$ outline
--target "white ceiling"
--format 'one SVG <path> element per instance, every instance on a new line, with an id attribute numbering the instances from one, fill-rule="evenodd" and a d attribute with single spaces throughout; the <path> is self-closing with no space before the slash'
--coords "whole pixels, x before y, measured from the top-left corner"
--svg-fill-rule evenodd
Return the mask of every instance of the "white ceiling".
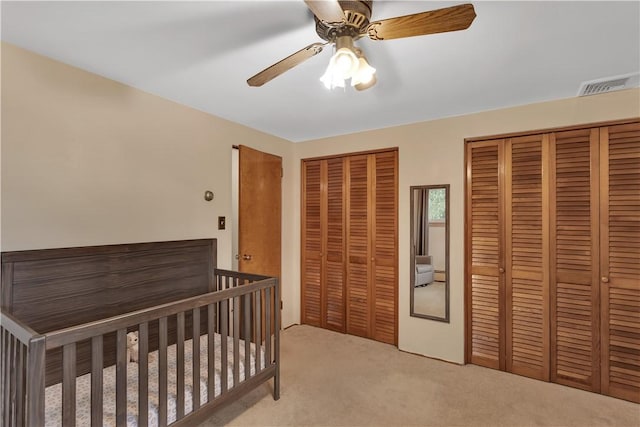
<path id="1" fill-rule="evenodd" d="M 2 40 L 143 90 L 295 142 L 542 101 L 575 96 L 582 81 L 640 71 L 640 2 L 520 2 L 473 2 L 478 17 L 467 31 L 377 42 L 366 39 L 357 42 L 378 72 L 378 84 L 368 91 L 326 90 L 319 80 L 332 53 L 328 49 L 258 89 L 247 86 L 246 79 L 266 67 L 309 44 L 320 40 L 315 33 L 313 18 L 303 1 L 261 1 L 157 2 L 14 2 L 2 1 Z M 374 1 L 372 21 L 464 3 L 420 1 Z"/>

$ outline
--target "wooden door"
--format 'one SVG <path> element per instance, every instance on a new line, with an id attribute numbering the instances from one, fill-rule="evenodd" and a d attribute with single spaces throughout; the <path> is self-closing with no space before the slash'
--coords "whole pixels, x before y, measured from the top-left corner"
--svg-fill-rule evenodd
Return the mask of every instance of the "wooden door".
<path id="1" fill-rule="evenodd" d="M 551 166 L 552 197 L 550 213 L 551 225 L 551 381 L 593 391 L 600 391 L 599 316 L 599 250 L 598 246 L 599 232 L 598 195 L 599 158 L 598 145 L 599 133 L 597 129 L 583 129 L 551 133 Z"/>
<path id="2" fill-rule="evenodd" d="M 302 165 L 302 322 L 397 345 L 397 175 L 398 163 L 397 150 L 319 159 L 303 160 Z"/>
<path id="3" fill-rule="evenodd" d="M 347 169 L 346 178 L 347 196 L 346 217 L 347 240 L 346 244 L 347 250 L 346 323 L 347 333 L 359 336 L 367 337 L 371 336 L 372 313 L 370 301 L 372 280 L 370 267 L 371 252 L 371 233 L 372 211 L 370 207 L 370 188 L 371 175 L 373 168 L 369 166 L 370 159 L 368 155 L 348 156 L 346 163 Z"/>
<path id="4" fill-rule="evenodd" d="M 323 159 L 326 195 L 322 198 L 325 202 L 323 209 L 326 217 L 323 237 L 325 244 L 323 251 L 325 255 L 323 259 L 324 285 L 325 292 L 323 296 L 323 313 L 324 317 L 322 326 L 328 329 L 345 332 L 346 328 L 345 315 L 345 229 L 345 193 L 344 158 Z"/>
<path id="5" fill-rule="evenodd" d="M 549 380 L 549 273 L 548 174 L 548 135 L 539 134 L 508 139 L 505 145 L 505 225 L 506 229 L 505 252 L 505 289 L 506 317 L 505 321 L 506 371 L 544 380 Z"/>
<path id="6" fill-rule="evenodd" d="M 339 158 L 303 161 L 302 180 L 302 254 L 301 258 L 302 284 L 302 323 L 343 332 L 345 331 L 344 276 L 345 267 L 344 258 L 345 227 L 344 208 L 344 158 Z"/>
<path id="7" fill-rule="evenodd" d="M 504 224 L 503 200 L 503 176 L 502 167 L 504 155 L 504 139 L 467 144 L 467 249 L 468 295 L 470 306 L 468 325 L 468 350 L 471 363 L 497 369 L 505 369 L 504 358 L 504 292 L 504 269 L 503 258 Z"/>
<path id="8" fill-rule="evenodd" d="M 281 195 L 282 161 L 280 157 L 249 148 L 241 145 L 239 149 L 239 175 L 238 242 L 239 258 L 238 267 L 239 271 L 276 277 L 280 278 L 281 272 Z M 272 331 L 282 325 L 275 325 L 275 313 L 271 313 L 271 319 Z M 274 301 L 274 306 L 281 307 L 281 301 Z M 276 296 L 271 294 L 272 300 Z"/>
<path id="9" fill-rule="evenodd" d="M 301 282 L 301 294 L 302 298 L 301 315 L 302 323 L 317 326 L 322 326 L 322 311 L 321 307 L 322 293 L 322 266 L 323 244 L 322 238 L 325 225 L 323 220 L 322 207 L 322 172 L 323 160 L 304 161 L 302 165 L 302 221 Z"/>
<path id="10" fill-rule="evenodd" d="M 397 168 L 397 151 L 374 154 L 370 156 L 370 166 L 375 170 L 371 174 L 373 181 L 371 194 L 373 198 L 371 202 L 372 209 L 371 240 L 372 264 L 370 269 L 373 282 L 371 299 L 372 309 L 372 337 L 376 340 L 392 344 L 397 344 L 397 311 L 396 307 L 397 295 Z"/>
<path id="11" fill-rule="evenodd" d="M 635 123 L 608 127 L 600 129 L 600 242 L 601 352 L 601 381 L 602 393 L 640 403 L 640 123 Z"/>

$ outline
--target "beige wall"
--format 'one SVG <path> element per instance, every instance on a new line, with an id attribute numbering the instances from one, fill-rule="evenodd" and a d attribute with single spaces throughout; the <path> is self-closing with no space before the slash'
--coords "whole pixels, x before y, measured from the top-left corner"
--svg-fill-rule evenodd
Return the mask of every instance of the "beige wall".
<path id="1" fill-rule="evenodd" d="M 8 250 L 211 237 L 218 238 L 220 267 L 231 266 L 231 222 L 225 231 L 216 230 L 217 215 L 231 216 L 231 144 L 242 144 L 283 156 L 285 174 L 283 182 L 283 326 L 299 322 L 300 310 L 300 158 L 397 146 L 400 154 L 399 347 L 404 350 L 461 363 L 463 359 L 463 220 L 464 138 L 484 135 L 640 116 L 640 90 L 634 90 L 525 106 L 294 144 L 140 91 L 2 43 L 2 145 L 1 149 L 2 221 L 2 250 Z M 409 317 L 409 186 L 447 183 L 451 184 L 451 324 L 446 324 Z M 205 189 L 212 189 L 216 197 L 210 204 L 202 199 Z"/>
<path id="2" fill-rule="evenodd" d="M 214 237 L 218 239 L 218 264 L 226 269 L 231 266 L 231 154 L 232 144 L 242 144 L 284 157 L 283 212 L 291 212 L 296 194 L 289 190 L 297 166 L 291 163 L 292 143 L 204 113 L 26 51 L 2 42 L 2 132 L 2 251 L 42 248 Z M 283 297 L 287 300 L 295 283 L 286 264 L 282 271 Z M 283 317 L 285 326 L 298 320 L 297 306 L 285 303 Z M 226 216 L 229 220 L 226 231 L 217 231 L 217 216 Z M 216 194 L 213 202 L 204 201 L 203 194 L 208 188 Z M 283 241 L 293 240 L 291 228 L 284 228 Z M 283 246 L 283 259 L 291 259 L 290 244 Z"/>
<path id="3" fill-rule="evenodd" d="M 635 89 L 596 96 L 570 99 L 524 106 L 414 124 L 296 144 L 295 149 L 296 159 L 347 152 L 353 152 L 395 146 L 399 147 L 399 346 L 403 350 L 460 363 L 464 361 L 463 267 L 464 253 L 464 139 L 507 132 L 522 131 L 632 117 L 640 117 L 640 90 Z M 410 232 L 409 187 L 413 185 L 447 184 L 451 185 L 450 216 L 451 322 L 447 324 L 409 316 L 409 268 Z M 294 215 L 295 227 L 295 242 L 299 241 L 299 205 Z M 300 191 L 299 173 L 293 188 L 296 193 Z M 295 260 L 299 259 L 299 247 L 295 246 Z M 294 277 L 299 277 L 299 267 L 296 263 Z"/>

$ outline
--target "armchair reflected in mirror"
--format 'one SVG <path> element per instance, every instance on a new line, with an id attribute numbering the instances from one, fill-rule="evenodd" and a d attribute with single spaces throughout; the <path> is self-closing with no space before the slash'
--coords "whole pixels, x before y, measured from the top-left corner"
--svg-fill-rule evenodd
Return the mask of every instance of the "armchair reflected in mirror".
<path id="1" fill-rule="evenodd" d="M 411 186 L 411 248 L 410 253 L 411 269 L 410 316 L 449 322 L 449 184 L 441 185 L 417 186 Z"/>

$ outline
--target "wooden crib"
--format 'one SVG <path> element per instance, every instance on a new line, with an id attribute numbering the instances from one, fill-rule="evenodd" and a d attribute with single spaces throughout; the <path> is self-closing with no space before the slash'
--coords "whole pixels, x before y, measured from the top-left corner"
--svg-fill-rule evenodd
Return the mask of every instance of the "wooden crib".
<path id="1" fill-rule="evenodd" d="M 3 426 L 77 425 L 192 425 L 206 419 L 219 407 L 235 400 L 273 377 L 273 399 L 279 399 L 279 324 L 280 300 L 278 279 L 216 269 L 216 239 L 195 240 L 12 252 L 2 253 L 2 306 L 0 331 L 2 408 L 0 414 Z M 133 332 L 138 338 L 137 348 L 127 349 L 127 334 Z"/>

